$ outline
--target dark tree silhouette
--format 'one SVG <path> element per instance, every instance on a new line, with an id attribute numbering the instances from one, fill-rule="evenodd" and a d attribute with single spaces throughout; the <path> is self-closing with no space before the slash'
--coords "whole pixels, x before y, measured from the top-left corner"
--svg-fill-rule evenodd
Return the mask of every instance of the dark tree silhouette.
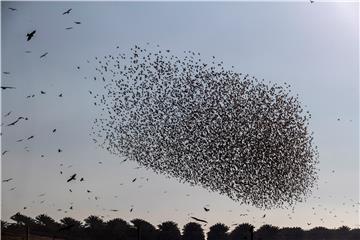
<path id="1" fill-rule="evenodd" d="M 130 222 L 136 227 L 141 240 L 156 240 L 157 236 L 157 231 L 155 227 L 153 225 L 146 221 L 142 219 L 134 219 Z"/>
<path id="2" fill-rule="evenodd" d="M 131 228 L 130 224 L 125 221 L 124 220 L 119 218 L 114 218 L 116 219 L 109 220 L 106 224 L 106 235 L 107 235 L 106 239 L 113 240 L 126 240 L 127 238 L 130 234 Z"/>
<path id="3" fill-rule="evenodd" d="M 216 225 L 211 226 L 209 231 L 207 234 L 207 240 L 228 240 L 229 237 L 227 232 L 229 229 L 229 227 L 224 224 L 220 223 L 214 224 Z"/>
<path id="4" fill-rule="evenodd" d="M 40 226 L 43 231 L 50 231 L 52 232 L 59 229 L 61 225 L 58 223 L 52 218 L 44 214 L 39 214 L 35 219 Z"/>
<path id="5" fill-rule="evenodd" d="M 158 225 L 158 240 L 181 240 L 181 233 L 176 223 L 171 221 L 167 221 Z"/>
<path id="6" fill-rule="evenodd" d="M 230 240 L 251 240 L 251 236 L 254 228 L 254 226 L 248 223 L 244 223 L 237 226 L 230 234 Z"/>
<path id="7" fill-rule="evenodd" d="M 92 215 L 85 219 L 84 218 L 85 225 L 85 229 L 86 231 L 88 236 L 92 239 L 103 239 L 103 236 L 105 232 L 105 225 L 104 221 L 100 218 L 96 216 Z"/>
<path id="8" fill-rule="evenodd" d="M 297 228 L 283 228 L 279 230 L 278 237 L 279 240 L 289 240 L 287 239 L 296 240 L 300 240 L 304 239 L 305 235 L 304 230 L 300 228 L 296 227 Z"/>
<path id="9" fill-rule="evenodd" d="M 267 224 L 262 226 L 256 231 L 255 235 L 255 239 L 258 240 L 276 240 L 277 238 L 278 233 L 280 228 L 270 225 Z"/>
<path id="10" fill-rule="evenodd" d="M 19 212 L 17 213 L 10 218 L 12 220 L 16 222 L 16 224 L 26 226 L 34 226 L 36 225 L 36 221 L 33 218 L 23 215 Z"/>
<path id="11" fill-rule="evenodd" d="M 185 225 L 183 229 L 183 234 L 182 239 L 185 240 L 205 240 L 205 237 L 204 232 L 200 224 L 194 222 L 190 222 Z"/>

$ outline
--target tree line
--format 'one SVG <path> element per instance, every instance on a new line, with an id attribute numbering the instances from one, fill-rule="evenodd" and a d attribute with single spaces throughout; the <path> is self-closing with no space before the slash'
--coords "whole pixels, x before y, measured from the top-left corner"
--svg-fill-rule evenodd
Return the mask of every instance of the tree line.
<path id="1" fill-rule="evenodd" d="M 298 227 L 287 227 L 281 228 L 267 224 L 254 231 L 254 226 L 248 223 L 239 224 L 230 232 L 229 227 L 222 223 L 218 223 L 211 226 L 206 234 L 202 226 L 195 222 L 190 222 L 185 225 L 181 231 L 176 223 L 172 221 L 167 221 L 160 224 L 155 227 L 150 223 L 142 219 L 134 219 L 128 222 L 120 218 L 105 221 L 101 218 L 93 215 L 88 217 L 82 222 L 70 217 L 64 217 L 58 222 L 52 218 L 44 214 L 39 215 L 33 218 L 18 213 L 11 217 L 14 223 L 1 221 L 1 225 L 2 237 L 8 233 L 22 233 L 29 231 L 33 234 L 55 238 L 61 238 L 71 240 L 101 240 L 105 239 L 110 240 L 252 240 L 250 239 L 259 240 L 360 240 L 360 229 L 351 229 L 345 226 L 335 229 L 329 229 L 322 227 L 315 227 L 309 230 L 304 230 Z"/>

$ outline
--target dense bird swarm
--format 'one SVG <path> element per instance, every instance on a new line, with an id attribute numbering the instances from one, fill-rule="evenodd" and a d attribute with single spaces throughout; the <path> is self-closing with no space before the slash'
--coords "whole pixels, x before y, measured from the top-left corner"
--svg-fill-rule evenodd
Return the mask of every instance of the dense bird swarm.
<path id="1" fill-rule="evenodd" d="M 225 69 L 222 62 L 215 62 L 215 56 L 208 62 L 201 61 L 199 53 L 188 51 L 181 57 L 172 55 L 169 50 L 149 49 L 134 46 L 128 55 L 119 53 L 95 59 L 97 67 L 92 79 L 100 83 L 105 88 L 97 93 L 90 91 L 95 100 L 94 104 L 104 112 L 94 123 L 93 134 L 102 147 L 114 154 L 125 157 L 160 174 L 165 174 L 186 182 L 226 195 L 232 199 L 262 208 L 282 207 L 304 200 L 316 183 L 318 156 L 308 124 L 310 113 L 303 110 L 298 99 L 290 94 L 290 85 L 271 84 L 244 74 Z"/>

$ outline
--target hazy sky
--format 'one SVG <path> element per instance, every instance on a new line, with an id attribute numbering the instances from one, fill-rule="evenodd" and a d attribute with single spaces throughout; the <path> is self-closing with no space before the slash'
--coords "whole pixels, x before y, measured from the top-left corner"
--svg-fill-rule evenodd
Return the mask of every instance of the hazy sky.
<path id="1" fill-rule="evenodd" d="M 9 183 L 2 183 L 2 219 L 7 219 L 17 212 L 32 216 L 45 213 L 58 219 L 68 215 L 81 220 L 91 214 L 101 215 L 106 219 L 120 217 L 125 219 L 142 218 L 156 225 L 165 220 L 174 220 L 181 226 L 190 220 L 189 215 L 207 219 L 211 225 L 220 222 L 230 225 L 236 223 L 249 222 L 258 227 L 265 223 L 281 226 L 299 226 L 305 228 L 321 225 L 330 228 L 345 225 L 356 227 L 359 222 L 359 85 L 359 30 L 359 3 L 310 3 L 306 1 L 294 3 L 249 3 L 245 2 L 205 3 L 185 2 L 181 3 L 75 2 L 1 2 L 1 17 L 2 71 L 9 71 L 11 75 L 2 75 L 2 86 L 16 86 L 15 90 L 2 90 L 2 114 L 12 111 L 2 122 L 7 124 L 22 116 L 30 118 L 12 127 L 2 127 L 2 151 L 9 150 L 2 158 L 2 179 L 13 178 Z M 135 44 L 145 46 L 147 41 L 178 53 L 187 50 L 199 52 L 206 58 L 214 55 L 228 66 L 234 65 L 237 71 L 246 73 L 277 83 L 288 82 L 312 115 L 311 126 L 320 155 L 318 188 L 306 202 L 297 204 L 294 209 L 277 209 L 265 211 L 246 205 L 242 205 L 216 193 L 211 193 L 199 187 L 193 187 L 137 167 L 136 163 L 120 163 L 121 159 L 96 146 L 89 135 L 93 121 L 99 113 L 94 109 L 88 91 L 93 87 L 91 82 L 83 78 L 87 73 L 82 67 L 88 59 L 113 53 L 119 50 L 126 52 Z M 83 183 L 77 182 L 66 183 L 66 179 L 74 173 L 86 179 Z M 32 41 L 26 42 L 26 33 L 36 29 L 36 33 Z M 34 135 L 34 139 L 21 142 L 15 140 Z M 68 8 L 73 8 L 69 15 L 61 15 Z M 203 208 L 208 203 L 211 212 L 205 212 Z M 35 98 L 25 99 L 30 94 L 36 94 Z M 248 213 L 248 217 L 240 217 L 240 213 Z M 120 209 L 115 214 L 108 209 Z M 75 25 L 73 21 L 81 21 L 81 25 Z M 75 210 L 68 210 L 72 202 Z M 46 91 L 46 95 L 40 95 L 40 90 Z M 46 51 L 47 57 L 39 58 Z M 58 148 L 64 149 L 62 153 L 57 152 Z M 92 194 L 85 193 L 88 188 Z M 12 12 L 9 7 L 17 8 Z M 137 182 L 131 182 L 136 176 Z M 62 92 L 63 98 L 57 97 Z M 64 29 L 73 26 L 71 30 Z"/>

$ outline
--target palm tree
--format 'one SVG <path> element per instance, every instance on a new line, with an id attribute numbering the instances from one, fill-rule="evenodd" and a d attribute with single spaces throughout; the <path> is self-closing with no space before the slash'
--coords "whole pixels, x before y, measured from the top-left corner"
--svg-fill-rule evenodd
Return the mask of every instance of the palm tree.
<path id="1" fill-rule="evenodd" d="M 221 223 L 218 223 L 212 226 L 211 226 L 209 231 L 207 234 L 207 240 L 228 240 L 229 237 L 227 232 L 229 229 L 230 228 Z"/>
<path id="2" fill-rule="evenodd" d="M 246 223 L 245 223 L 237 226 L 230 234 L 230 240 L 252 240 L 253 234 L 253 232 L 254 226 L 250 224 Z"/>
<path id="3" fill-rule="evenodd" d="M 271 225 L 270 225 L 267 224 L 262 226 L 256 231 L 255 235 L 255 239 L 260 240 L 275 240 L 279 231 L 279 228 Z"/>
<path id="4" fill-rule="evenodd" d="M 179 229 L 176 223 L 171 221 L 167 221 L 158 225 L 159 231 L 158 236 L 158 240 L 181 240 L 181 234 Z"/>
<path id="5" fill-rule="evenodd" d="M 200 224 L 194 222 L 190 222 L 185 225 L 183 229 L 183 240 L 205 240 L 205 237 L 204 232 Z"/>

